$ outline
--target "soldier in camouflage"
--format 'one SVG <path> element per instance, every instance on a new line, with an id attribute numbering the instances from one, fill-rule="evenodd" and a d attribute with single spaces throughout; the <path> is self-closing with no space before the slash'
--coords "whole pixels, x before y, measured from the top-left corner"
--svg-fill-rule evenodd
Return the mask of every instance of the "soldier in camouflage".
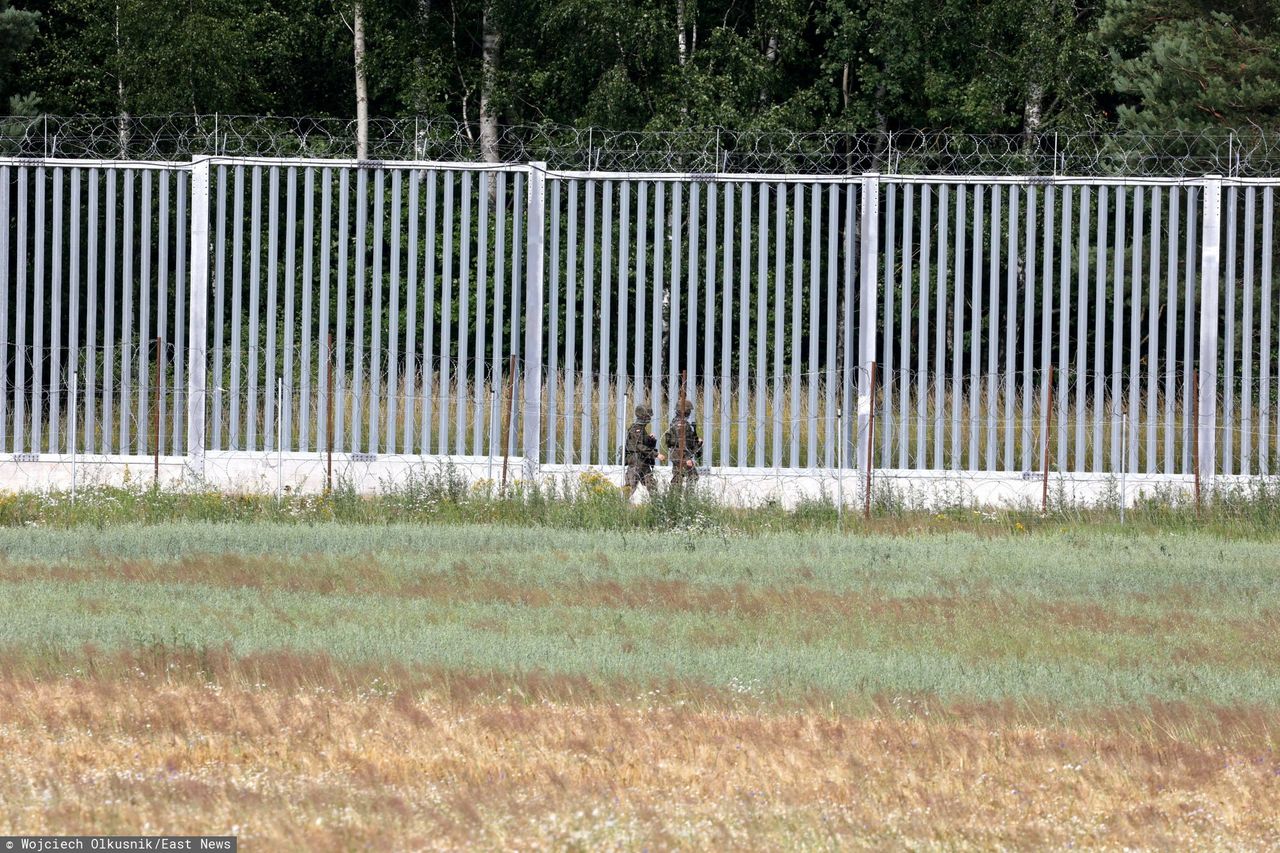
<path id="1" fill-rule="evenodd" d="M 693 411 L 692 401 L 684 399 L 679 402 L 676 415 L 663 438 L 663 444 L 672 463 L 672 487 L 696 483 L 698 477 L 697 462 L 701 454 L 703 442 L 690 418 Z"/>
<path id="2" fill-rule="evenodd" d="M 648 429 L 653 413 L 647 405 L 638 405 L 635 409 L 635 422 L 628 428 L 625 449 L 625 468 L 623 494 L 624 500 L 629 504 L 637 485 L 644 485 L 651 495 L 656 491 L 657 486 L 653 471 L 654 462 L 663 458 L 658 452 L 656 436 Z"/>

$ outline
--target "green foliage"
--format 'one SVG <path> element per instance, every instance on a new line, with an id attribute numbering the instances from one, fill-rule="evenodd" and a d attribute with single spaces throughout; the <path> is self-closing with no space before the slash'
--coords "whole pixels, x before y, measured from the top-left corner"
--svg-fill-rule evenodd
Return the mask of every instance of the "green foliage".
<path id="1" fill-rule="evenodd" d="M 18 116 L 34 114 L 37 103 L 34 96 L 12 87 L 14 78 L 12 69 L 27 50 L 36 37 L 39 14 L 33 11 L 19 9 L 12 6 L 9 0 L 0 0 L 0 109 L 7 109 L 9 114 Z"/>
<path id="2" fill-rule="evenodd" d="M 1202 129 L 1206 127 L 1275 129 L 1280 119 L 1280 4 L 1271 0 L 1243 0 L 1209 5 L 1188 0 L 1112 0 L 1100 24 L 1100 35 L 1110 49 L 1115 89 L 1122 99 L 1118 112 L 1121 126 L 1143 132 Z"/>

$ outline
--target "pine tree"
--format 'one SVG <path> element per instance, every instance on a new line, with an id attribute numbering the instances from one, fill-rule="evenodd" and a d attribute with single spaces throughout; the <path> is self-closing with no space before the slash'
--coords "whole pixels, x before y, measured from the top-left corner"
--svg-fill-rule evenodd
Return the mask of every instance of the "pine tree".
<path id="1" fill-rule="evenodd" d="M 39 16 L 36 12 L 20 10 L 11 6 L 8 0 L 0 0 L 0 105 L 11 115 L 34 115 L 38 101 L 34 95 L 24 95 L 10 88 L 15 77 L 11 70 L 16 64 L 19 58 L 35 40 Z"/>

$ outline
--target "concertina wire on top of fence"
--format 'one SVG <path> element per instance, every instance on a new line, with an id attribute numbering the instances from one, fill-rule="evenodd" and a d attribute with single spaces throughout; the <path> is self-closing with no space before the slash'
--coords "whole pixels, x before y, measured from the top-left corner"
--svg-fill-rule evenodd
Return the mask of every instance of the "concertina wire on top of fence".
<path id="1" fill-rule="evenodd" d="M 549 168 L 625 172 L 728 173 L 839 175 L 871 171 L 903 175 L 1055 175 L 1156 177 L 1267 177 L 1280 173 L 1280 136 L 1257 128 L 1149 134 L 1125 131 L 983 135 L 936 131 L 849 132 L 833 131 L 739 130 L 717 127 L 632 131 L 540 123 L 499 127 L 499 161 L 506 163 L 546 162 Z M 357 122 L 345 118 L 175 114 L 171 115 L 0 117 L 0 156 L 161 161 L 214 156 L 355 158 L 357 151 Z M 371 160 L 481 161 L 483 157 L 475 126 L 449 118 L 371 118 L 368 129 L 368 155 Z"/>

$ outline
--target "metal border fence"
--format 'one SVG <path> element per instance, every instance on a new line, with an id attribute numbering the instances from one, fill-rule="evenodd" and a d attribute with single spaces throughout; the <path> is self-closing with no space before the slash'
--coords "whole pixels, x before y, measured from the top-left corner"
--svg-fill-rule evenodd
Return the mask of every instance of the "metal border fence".
<path id="1" fill-rule="evenodd" d="M 1143 177 L 610 171 L 431 160 L 356 162 L 342 159 L 214 156 L 177 161 L 0 157 L 0 451 L 26 458 L 75 450 L 110 457 L 178 457 L 198 477 L 210 453 L 317 454 L 331 447 L 368 458 L 520 457 L 525 477 L 545 468 L 617 466 L 629 408 L 647 400 L 664 422 L 682 394 L 693 400 L 708 463 L 723 471 L 891 470 L 972 473 L 1191 476 L 1270 474 L 1280 445 L 1280 311 L 1274 310 L 1275 180 L 1243 177 Z"/>

